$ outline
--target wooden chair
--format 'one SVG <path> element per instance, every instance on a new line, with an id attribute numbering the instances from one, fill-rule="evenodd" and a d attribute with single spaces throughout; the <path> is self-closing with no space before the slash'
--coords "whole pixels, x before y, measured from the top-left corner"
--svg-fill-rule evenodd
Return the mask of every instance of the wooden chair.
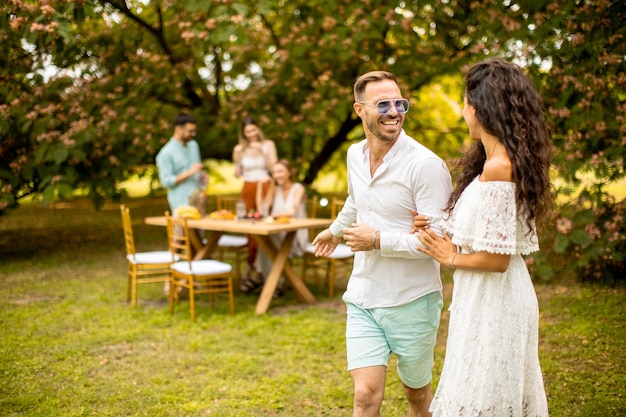
<path id="1" fill-rule="evenodd" d="M 128 268 L 127 279 L 127 301 L 132 301 L 132 307 L 136 309 L 137 301 L 137 286 L 141 284 L 165 282 L 170 282 L 170 266 L 175 260 L 170 251 L 136 252 L 130 212 L 129 208 L 122 203 L 120 206 L 126 251 L 126 256 Z"/>
<path id="2" fill-rule="evenodd" d="M 232 268 L 230 264 L 211 259 L 199 260 L 193 260 L 189 230 L 186 218 L 175 218 L 166 213 L 168 242 L 171 254 L 177 256 L 181 259 L 170 266 L 171 275 L 169 301 L 171 315 L 174 311 L 174 303 L 179 300 L 177 287 L 188 288 L 191 320 L 195 322 L 195 294 L 211 294 L 211 305 L 214 303 L 213 294 L 224 293 L 228 295 L 230 311 L 234 315 L 234 298 L 232 276 Z"/>
<path id="3" fill-rule="evenodd" d="M 309 242 L 302 260 L 302 278 L 305 279 L 309 272 L 313 272 L 316 276 L 321 266 L 325 271 L 325 280 L 329 289 L 329 297 L 333 297 L 335 288 L 336 278 L 339 274 L 349 275 L 353 260 L 354 254 L 348 246 L 342 243 L 338 244 L 333 253 L 327 257 L 319 258 L 314 255 L 315 247 Z M 340 199 L 333 197 L 331 204 L 331 218 L 335 218 L 345 203 L 345 200 Z M 310 236 L 313 240 L 319 231 L 316 232 Z"/>
<path id="4" fill-rule="evenodd" d="M 216 258 L 221 261 L 229 261 L 234 265 L 235 271 L 235 276 L 239 281 L 241 278 L 241 264 L 247 260 L 247 255 L 248 237 L 239 235 L 232 235 L 225 234 L 220 237 L 216 251 Z M 236 203 L 241 199 L 238 197 L 216 195 L 216 204 L 217 210 L 229 210 L 234 213 L 236 213 Z"/>
<path id="5" fill-rule="evenodd" d="M 307 198 L 305 203 L 307 216 L 310 218 L 315 218 L 317 215 L 317 208 L 319 204 L 319 199 L 317 195 L 314 195 L 313 197 Z"/>

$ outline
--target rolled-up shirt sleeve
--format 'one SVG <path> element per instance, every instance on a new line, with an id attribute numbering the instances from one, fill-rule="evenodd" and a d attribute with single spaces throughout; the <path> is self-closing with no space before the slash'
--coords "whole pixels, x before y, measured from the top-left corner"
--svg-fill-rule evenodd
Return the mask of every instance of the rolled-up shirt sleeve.
<path id="1" fill-rule="evenodd" d="M 450 174 L 444 162 L 437 158 L 428 158 L 423 163 L 415 182 L 412 187 L 414 191 L 415 208 L 418 213 L 429 217 L 431 221 L 429 228 L 441 236 L 442 232 L 444 209 L 452 190 Z M 417 246 L 423 246 L 415 234 L 405 233 L 388 232 L 380 230 L 380 248 L 382 256 L 393 257 L 411 258 L 415 257 L 422 258 L 430 256 L 418 250 Z M 408 230 L 413 226 L 409 223 Z"/>
<path id="2" fill-rule="evenodd" d="M 163 187 L 168 188 L 173 188 L 176 184 L 176 175 L 174 163 L 170 155 L 167 154 L 163 155 L 158 155 L 156 161 L 158 167 L 159 179 Z"/>

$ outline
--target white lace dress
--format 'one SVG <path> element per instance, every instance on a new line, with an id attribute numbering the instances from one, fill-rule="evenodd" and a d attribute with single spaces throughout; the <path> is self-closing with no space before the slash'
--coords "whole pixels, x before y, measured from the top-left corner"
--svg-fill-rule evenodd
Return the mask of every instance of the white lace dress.
<path id="1" fill-rule="evenodd" d="M 477 177 L 463 192 L 444 227 L 463 254 L 481 251 L 511 255 L 510 265 L 505 273 L 475 272 L 458 269 L 455 273 L 445 360 L 439 384 L 430 408 L 433 417 L 548 417 L 547 404 L 538 354 L 538 303 L 531 279 L 522 256 L 538 250 L 537 238 L 534 229 L 529 236 L 524 216 L 517 214 L 514 182 L 480 182 Z"/>

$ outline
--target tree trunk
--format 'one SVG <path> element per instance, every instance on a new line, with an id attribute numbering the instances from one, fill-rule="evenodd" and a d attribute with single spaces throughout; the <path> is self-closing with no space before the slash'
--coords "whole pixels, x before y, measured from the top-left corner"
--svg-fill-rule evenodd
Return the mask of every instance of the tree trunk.
<path id="1" fill-rule="evenodd" d="M 352 113 L 345 118 L 336 134 L 327 140 L 319 154 L 315 156 L 311 163 L 304 179 L 303 184 L 307 187 L 311 185 L 323 167 L 328 161 L 336 150 L 346 141 L 348 135 L 354 128 L 360 124 L 360 118 L 354 118 Z"/>

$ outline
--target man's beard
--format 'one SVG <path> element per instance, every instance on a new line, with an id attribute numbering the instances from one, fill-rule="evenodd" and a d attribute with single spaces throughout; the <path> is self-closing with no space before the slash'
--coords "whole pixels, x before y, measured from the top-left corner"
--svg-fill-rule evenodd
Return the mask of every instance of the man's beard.
<path id="1" fill-rule="evenodd" d="M 395 140 L 399 137 L 401 131 L 402 123 L 402 118 L 387 119 L 387 118 L 383 120 L 398 120 L 400 125 L 397 132 L 384 132 L 379 123 L 380 119 L 370 120 L 369 118 L 366 122 L 369 131 L 380 140 L 386 142 L 391 142 Z"/>

